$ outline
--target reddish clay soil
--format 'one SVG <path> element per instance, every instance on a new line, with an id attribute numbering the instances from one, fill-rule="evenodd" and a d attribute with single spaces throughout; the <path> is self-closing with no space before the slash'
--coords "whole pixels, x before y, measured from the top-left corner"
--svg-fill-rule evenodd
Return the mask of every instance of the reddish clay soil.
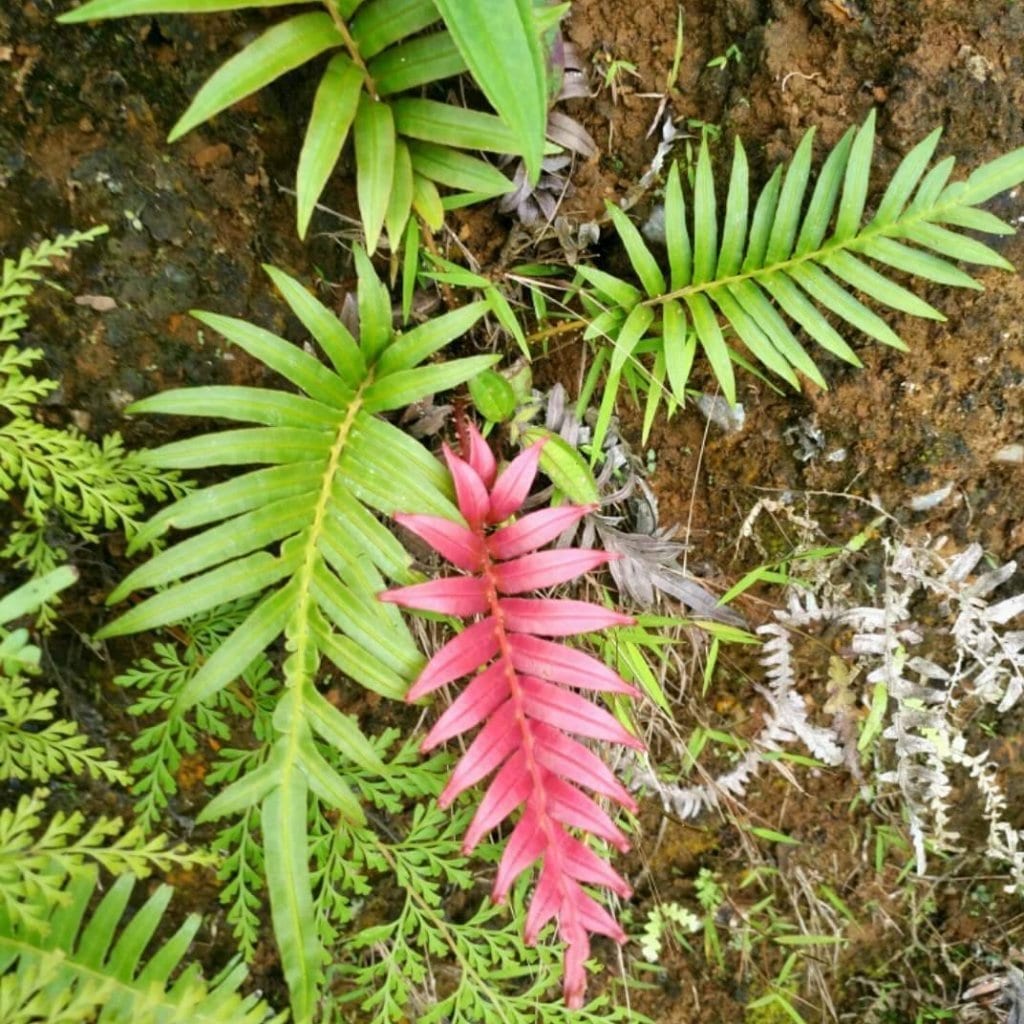
<path id="1" fill-rule="evenodd" d="M 201 331 L 186 313 L 193 306 L 244 317 L 299 338 L 259 267 L 267 261 L 322 284 L 325 295 L 343 295 L 351 274 L 338 221 L 325 218 L 308 246 L 295 238 L 290 182 L 314 79 L 295 74 L 169 147 L 164 136 L 203 79 L 272 13 L 140 19 L 62 30 L 52 20 L 64 3 L 31 0 L 0 5 L 0 252 L 7 254 L 63 230 L 106 222 L 110 236 L 80 253 L 62 279 L 69 294 L 40 296 L 26 341 L 45 349 L 49 373 L 63 383 L 51 410 L 99 432 L 121 428 L 136 445 L 162 440 L 169 425 L 124 421 L 120 411 L 132 398 L 184 383 L 259 382 L 261 372 Z M 656 427 L 650 439 L 662 523 L 683 525 L 692 565 L 723 587 L 766 558 L 784 556 L 801 542 L 843 543 L 882 508 L 920 535 L 948 534 L 957 545 L 979 540 L 996 559 L 1024 558 L 1024 464 L 994 460 L 999 451 L 1024 442 L 1024 275 L 984 270 L 984 292 L 955 292 L 916 282 L 914 288 L 947 316 L 943 323 L 888 316 L 910 349 L 904 353 L 857 341 L 864 370 L 820 354 L 829 392 L 779 393 L 751 375 L 740 375 L 744 430 L 727 436 L 688 409 Z M 873 195 L 909 148 L 937 125 L 945 129 L 939 153 L 956 155 L 961 174 L 1024 143 L 1024 4 L 1016 0 L 649 0 L 639 4 L 575 0 L 567 31 L 591 71 L 595 96 L 566 106 L 594 135 L 600 153 L 577 170 L 562 212 L 575 222 L 604 218 L 604 203 L 630 194 L 640 217 L 658 196 L 634 191 L 656 150 L 658 113 L 718 126 L 714 157 L 721 170 L 736 134 L 743 138 L 757 186 L 814 126 L 818 158 L 874 107 L 879 120 Z M 953 886 L 937 887 L 918 958 L 892 906 L 893 881 L 868 868 L 863 825 L 849 810 L 858 788 L 844 773 L 801 779 L 803 793 L 772 772 L 748 796 L 749 820 L 801 840 L 762 855 L 790 880 L 810 873 L 839 892 L 858 918 L 846 951 L 820 955 L 821 985 L 805 988 L 795 1003 L 808 1021 L 857 1018 L 884 983 L 904 984 L 909 964 L 930 973 L 951 1001 L 970 972 L 953 967 L 982 954 L 995 931 L 1019 928 L 1019 905 L 990 920 L 966 912 Z M 672 948 L 632 1004 L 663 1024 L 788 1020 L 744 1011 L 783 964 L 785 950 L 762 942 L 752 963 L 731 954 L 723 971 L 708 966 L 695 937 L 696 954 Z M 749 840 L 719 820 L 677 823 L 652 802 L 641 814 L 645 837 L 626 869 L 637 883 L 636 923 L 657 899 L 692 899 L 697 868 L 707 865 L 734 882 L 750 864 Z M 757 729 L 743 675 L 752 665 L 739 659 L 727 666 L 736 691 L 723 687 L 697 712 L 689 700 L 679 715 L 742 734 Z M 511 225 L 490 207 L 462 214 L 454 222 L 460 240 L 487 271 L 499 260 Z M 536 369 L 538 379 L 576 389 L 583 342 L 560 338 Z M 1024 223 L 1024 187 L 991 202 L 993 212 L 1011 222 Z M 328 206 L 353 213 L 352 181 L 341 178 L 327 193 Z M 1024 268 L 1024 235 L 990 241 L 1011 263 Z M 876 1020 L 913 1021 L 921 1008 L 910 995 Z M 736 539 L 751 509 L 763 498 L 774 503 L 746 540 Z M 622 435 L 639 447 L 640 415 L 622 402 Z M 680 5 L 685 16 L 682 57 L 676 81 L 669 84 Z M 931 509 L 914 513 L 909 502 L 949 484 L 949 494 Z M 72 301 L 79 294 L 110 296 L 117 307 L 102 313 Z M 614 60 L 630 62 L 612 93 L 601 77 Z M 767 593 L 743 606 L 753 624 L 767 616 Z M 713 389 L 698 367 L 695 383 Z"/>

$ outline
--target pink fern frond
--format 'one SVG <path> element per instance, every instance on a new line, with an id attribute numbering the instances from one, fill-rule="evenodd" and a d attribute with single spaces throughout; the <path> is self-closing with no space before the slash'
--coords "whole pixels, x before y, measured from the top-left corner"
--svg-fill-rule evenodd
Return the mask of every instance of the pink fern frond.
<path id="1" fill-rule="evenodd" d="M 631 890 L 623 878 L 577 834 L 594 836 L 625 852 L 629 841 L 589 793 L 608 798 L 635 812 L 635 802 L 598 755 L 568 734 L 642 749 L 642 745 L 614 716 L 576 691 L 585 690 L 637 696 L 637 692 L 597 658 L 548 639 L 633 623 L 629 617 L 584 601 L 518 595 L 562 584 L 609 561 L 604 551 L 569 549 L 537 551 L 585 516 L 590 508 L 568 506 L 517 515 L 528 496 L 538 469 L 541 445 L 530 446 L 498 474 L 494 455 L 472 423 L 462 433 L 464 457 L 444 448 L 464 525 L 423 515 L 401 515 L 397 520 L 465 574 L 387 591 L 381 598 L 399 606 L 477 618 L 432 657 L 406 698 L 414 701 L 457 679 L 472 675 L 468 684 L 437 721 L 422 744 L 424 751 L 479 727 L 438 800 L 445 807 L 467 789 L 492 776 L 463 842 L 468 854 L 490 831 L 518 812 L 497 869 L 492 898 L 501 903 L 517 878 L 539 860 L 541 868 L 524 927 L 524 939 L 531 944 L 552 919 L 565 946 L 564 995 L 568 1006 L 579 1007 L 584 1001 L 591 933 L 625 941 L 621 927 L 584 886 L 606 889 L 628 899 Z"/>

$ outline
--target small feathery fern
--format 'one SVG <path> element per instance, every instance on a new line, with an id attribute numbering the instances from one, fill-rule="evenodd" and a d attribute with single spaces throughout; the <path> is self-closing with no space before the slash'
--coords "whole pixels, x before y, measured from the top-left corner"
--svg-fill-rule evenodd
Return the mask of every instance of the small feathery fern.
<path id="1" fill-rule="evenodd" d="M 555 27 L 565 8 L 512 0 L 304 0 L 307 7 L 321 8 L 296 14 L 271 27 L 229 60 L 207 81 L 169 135 L 172 141 L 283 75 L 327 53 L 332 54 L 320 79 L 298 165 L 296 189 L 298 232 L 304 237 L 318 200 L 350 134 L 354 139 L 357 197 L 368 248 L 373 252 L 385 227 L 392 250 L 398 247 L 413 210 L 435 231 L 443 221 L 444 209 L 508 193 L 515 186 L 496 168 L 466 151 L 524 155 L 532 183 L 540 177 L 549 94 L 545 38 Z M 249 7 L 281 7 L 283 0 L 92 0 L 60 17 L 66 23 L 136 15 L 214 12 Z M 500 117 L 407 93 L 468 71 Z M 437 186 L 454 190 L 444 201 Z"/>
<path id="2" fill-rule="evenodd" d="M 940 321 L 944 315 L 889 276 L 893 270 L 947 286 L 981 288 L 956 262 L 1013 269 L 1000 254 L 976 239 L 950 229 L 956 227 L 998 235 L 1012 234 L 1014 229 L 978 205 L 1024 180 L 1024 147 L 975 170 L 965 181 L 949 182 L 955 159 L 949 156 L 928 170 L 942 132 L 938 128 L 910 151 L 894 173 L 871 217 L 864 223 L 875 131 L 874 111 L 861 128 L 848 130 L 826 159 L 810 192 L 813 129 L 805 135 L 787 168 L 778 167 L 754 202 L 751 197 L 746 154 L 737 138 L 724 214 L 720 214 L 706 140 L 702 142 L 694 177 L 692 210 L 688 212 L 677 164 L 671 169 L 665 190 L 664 226 L 668 260 L 667 276 L 637 228 L 615 204 L 608 208 L 640 286 L 593 267 L 580 266 L 581 296 L 591 320 L 584 337 L 612 341 L 611 352 L 604 348 L 608 383 L 595 434 L 598 447 L 610 419 L 620 381 L 627 378 L 660 393 L 666 383 L 674 400 L 683 403 L 693 361 L 700 348 L 730 403 L 736 400 L 733 364 L 759 364 L 797 388 L 799 372 L 824 389 L 824 377 L 789 325 L 793 323 L 830 353 L 856 366 L 859 358 L 833 324 L 835 319 L 879 342 L 904 350 L 906 345 L 882 317 L 856 296 L 865 296 L 879 306 Z M 741 354 L 730 345 L 723 322 L 745 347 Z"/>
<path id="3" fill-rule="evenodd" d="M 191 852 L 180 846 L 172 847 L 165 836 L 146 838 L 137 826 L 126 827 L 120 818 L 100 817 L 88 822 L 79 810 L 68 813 L 57 811 L 45 818 L 47 790 L 38 790 L 20 798 L 14 807 L 0 810 L 0 904 L 4 909 L 8 923 L 44 926 L 46 916 L 54 905 L 64 901 L 61 889 L 66 879 L 98 865 L 112 874 L 130 873 L 144 878 L 154 871 L 178 870 L 214 863 L 211 854 Z"/>
<path id="4" fill-rule="evenodd" d="M 260 743 L 271 743 L 275 734 L 272 719 L 279 685 L 269 659 L 261 655 L 252 660 L 235 684 L 219 690 L 183 710 L 178 699 L 207 660 L 252 611 L 252 600 L 237 602 L 195 617 L 185 625 L 187 640 L 183 646 L 165 640 L 154 643 L 151 654 L 137 660 L 113 681 L 138 695 L 128 709 L 131 714 L 148 720 L 131 743 L 135 755 L 129 767 L 136 779 L 131 791 L 136 797 L 134 809 L 137 823 L 147 829 L 157 825 L 169 802 L 178 792 L 178 773 L 185 758 L 195 755 L 201 746 L 217 752 L 206 781 L 211 787 L 233 782 L 243 773 L 259 767 L 256 751 L 236 748 L 238 723 L 246 721 L 247 731 Z"/>
<path id="5" fill-rule="evenodd" d="M 0 903 L 0 1019 L 11 1024 L 42 1021 L 74 1024 L 260 1024 L 271 1016 L 266 1004 L 254 996 L 241 996 L 237 990 L 246 977 L 245 967 L 234 963 L 210 983 L 194 968 L 174 976 L 201 922 L 197 915 L 191 916 L 147 958 L 142 956 L 162 925 L 172 890 L 161 885 L 129 919 L 125 917 L 134 886 L 131 875 L 123 875 L 105 894 L 91 914 L 87 913 L 96 893 L 96 871 L 92 869 L 76 874 L 51 902 L 45 922 L 30 922 L 11 915 L 6 900 Z"/>
<path id="6" fill-rule="evenodd" d="M 101 638 L 154 629 L 243 598 L 255 602 L 246 616 L 178 693 L 169 713 L 178 715 L 212 698 L 239 677 L 257 657 L 282 638 L 287 652 L 272 712 L 275 735 L 263 764 L 239 776 L 204 809 L 205 820 L 259 805 L 274 927 L 297 1021 L 310 1019 L 323 978 L 323 955 L 315 925 L 307 849 L 308 807 L 313 796 L 355 822 L 364 815 L 341 770 L 319 751 L 318 741 L 370 772 L 385 773 L 385 764 L 355 722 L 332 706 L 315 687 L 318 669 L 325 659 L 366 688 L 399 699 L 424 660 L 397 610 L 374 599 L 387 580 L 409 582 L 409 555 L 374 515 L 416 506 L 455 519 L 449 481 L 429 452 L 379 415 L 464 382 L 496 361 L 497 356 L 477 356 L 423 365 L 424 360 L 475 325 L 487 306 L 476 302 L 398 335 L 393 331 L 389 296 L 364 253 L 357 249 L 359 340 L 293 278 L 268 267 L 272 280 L 331 361 L 329 367 L 299 347 L 241 320 L 200 312 L 197 318 L 282 375 L 300 391 L 214 386 L 168 391 L 138 402 L 129 411 L 218 417 L 258 425 L 204 434 L 144 453 L 148 465 L 171 469 L 256 465 L 260 467 L 194 492 L 158 514 L 135 541 L 134 549 L 172 529 L 197 531 L 133 571 L 109 598 L 113 603 L 140 589 L 162 588 L 100 631 Z"/>
<path id="7" fill-rule="evenodd" d="M 56 381 L 34 377 L 29 371 L 44 355 L 40 349 L 21 349 L 15 344 L 27 323 L 27 303 L 45 268 L 106 231 L 101 227 L 62 236 L 23 251 L 17 260 L 5 258 L 0 279 L 0 345 L 6 345 L 0 351 L 0 517 L 11 516 L 0 550 L 0 556 L 36 575 L 48 573 L 69 557 L 68 547 L 75 541 L 95 542 L 100 530 L 122 529 L 129 537 L 134 534 L 145 496 L 161 499 L 184 492 L 176 474 L 163 473 L 141 462 L 125 448 L 116 432 L 96 443 L 73 428 L 57 429 L 38 422 L 32 415 L 40 401 L 59 386 Z M 51 607 L 44 601 L 39 612 L 41 623 L 52 623 Z"/>
<path id="8" fill-rule="evenodd" d="M 39 672 L 40 649 L 31 642 L 29 632 L 25 627 L 10 629 L 10 624 L 46 605 L 77 579 L 77 571 L 65 565 L 23 585 L 0 600 L 0 780 L 48 782 L 52 776 L 66 773 L 90 775 L 114 783 L 127 783 L 131 778 L 98 747 L 90 746 L 88 737 L 82 734 L 75 723 L 55 716 L 54 709 L 60 700 L 56 689 L 41 690 L 30 685 L 29 678 Z"/>

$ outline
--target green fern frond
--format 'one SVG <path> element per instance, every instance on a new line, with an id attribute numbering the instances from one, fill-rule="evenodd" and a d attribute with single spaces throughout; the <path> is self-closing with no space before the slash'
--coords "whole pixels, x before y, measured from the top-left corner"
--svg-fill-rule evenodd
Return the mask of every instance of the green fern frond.
<path id="1" fill-rule="evenodd" d="M 0 676 L 0 778 L 48 782 L 52 776 L 66 773 L 85 774 L 119 784 L 130 784 L 131 776 L 106 756 L 101 748 L 89 745 L 88 737 L 82 734 L 75 723 L 55 717 L 53 710 L 60 699 L 57 690 L 33 690 L 25 682 Z"/>
<path id="2" fill-rule="evenodd" d="M 18 515 L 5 523 L 6 533 L 0 556 L 38 576 L 48 573 L 69 557 L 69 546 L 76 541 L 96 541 L 100 530 L 122 529 L 130 538 L 135 533 L 146 496 L 160 499 L 185 493 L 185 487 L 175 473 L 161 473 L 126 451 L 118 433 L 95 442 L 73 429 L 56 429 L 36 421 L 31 414 L 40 401 L 57 387 L 56 381 L 35 378 L 28 371 L 43 357 L 40 349 L 20 349 L 10 343 L 0 353 L 0 504 L 17 501 Z M 103 227 L 70 234 L 25 250 L 17 261 L 5 258 L 0 283 L 0 342 L 14 342 L 26 324 L 26 303 L 46 266 L 106 231 Z M 52 623 L 52 609 L 44 601 L 37 619 L 44 626 Z"/>
<path id="3" fill-rule="evenodd" d="M 215 860 L 211 855 L 186 851 L 183 847 L 171 847 L 165 835 L 147 839 L 138 827 L 125 828 L 120 818 L 101 817 L 87 825 L 82 814 L 76 811 L 69 814 L 59 811 L 44 820 L 47 790 L 39 790 L 20 798 L 14 807 L 0 810 L 0 906 L 9 922 L 41 927 L 52 905 L 63 901 L 62 887 L 68 877 L 80 874 L 92 866 L 99 866 L 114 874 L 131 873 L 138 877 L 147 877 L 153 870 L 164 871 L 211 864 Z"/>
<path id="4" fill-rule="evenodd" d="M 471 807 L 448 815 L 431 802 L 416 804 L 406 836 L 385 843 L 365 828 L 355 835 L 355 849 L 365 855 L 369 872 L 387 871 L 399 896 L 393 914 L 364 925 L 342 941 L 343 954 L 331 969 L 341 988 L 334 1000 L 341 1006 L 350 1004 L 366 1024 L 395 1024 L 412 1019 L 421 1024 L 564 1024 L 577 1021 L 592 1024 L 654 1024 L 645 1015 L 625 1006 L 612 1007 L 606 995 L 575 1011 L 549 996 L 561 979 L 557 946 L 544 940 L 527 947 L 521 938 L 527 885 L 516 885 L 505 907 L 486 900 L 469 913 L 453 916 L 445 910 L 452 891 L 468 895 L 474 883 L 473 873 L 460 851 L 460 837 L 472 811 Z M 442 987 L 432 985 L 432 975 L 442 967 L 448 982 Z M 481 851 L 484 858 L 494 860 L 501 854 L 495 845 Z"/>
<path id="5" fill-rule="evenodd" d="M 177 774 L 184 757 L 196 753 L 201 736 L 220 745 L 232 739 L 234 722 L 247 719 L 252 734 L 261 742 L 269 742 L 274 734 L 272 718 L 278 684 L 271 676 L 271 663 L 261 654 L 243 672 L 239 682 L 182 711 L 178 699 L 205 662 L 252 611 L 254 601 L 240 602 L 188 621 L 186 631 L 189 639 L 183 649 L 165 641 L 154 644 L 152 656 L 140 659 L 114 680 L 115 684 L 136 691 L 138 696 L 128 709 L 132 715 L 155 719 L 143 727 L 131 744 L 136 755 L 130 767 L 136 779 L 132 789 L 136 822 L 144 829 L 155 827 L 178 788 Z M 241 772 L 260 766 L 253 762 L 254 751 L 220 747 L 205 780 L 212 787 L 235 781 Z"/>
<path id="6" fill-rule="evenodd" d="M 362 821 L 362 809 L 340 770 L 321 753 L 320 742 L 367 771 L 384 774 L 386 765 L 355 723 L 328 703 L 314 685 L 324 659 L 362 685 L 391 698 L 401 697 L 423 658 L 397 610 L 375 598 L 389 581 L 410 580 L 409 555 L 373 514 L 415 508 L 455 519 L 447 477 L 428 451 L 379 415 L 466 381 L 499 358 L 484 355 L 431 364 L 424 361 L 474 325 L 487 306 L 476 302 L 398 335 L 392 329 L 390 299 L 363 252 L 357 250 L 359 339 L 291 277 L 268 267 L 272 280 L 328 358 L 330 367 L 295 345 L 243 321 L 205 312 L 196 316 L 283 376 L 298 392 L 236 387 L 204 387 L 165 392 L 136 403 L 129 411 L 211 416 L 253 425 L 177 441 L 143 455 L 149 465 L 169 469 L 246 465 L 262 466 L 190 494 L 158 514 L 136 537 L 135 548 L 173 529 L 197 531 L 134 570 L 109 598 L 113 603 L 139 589 L 162 588 L 100 631 L 101 638 L 155 629 L 243 598 L 254 602 L 252 609 L 178 692 L 169 714 L 178 715 L 211 700 L 279 639 L 285 644 L 284 679 L 273 714 L 274 734 L 265 763 L 229 784 L 204 810 L 202 819 L 213 819 L 259 805 L 274 926 L 298 1022 L 310 1019 L 324 973 L 313 910 L 307 848 L 307 810 L 313 796 L 351 820 Z"/>
<path id="7" fill-rule="evenodd" d="M 1014 230 L 978 205 L 1024 180 L 1024 149 L 1017 150 L 975 170 L 966 180 L 949 183 L 953 157 L 927 169 L 941 136 L 937 129 L 910 151 L 893 174 L 876 209 L 865 218 L 874 137 L 874 111 L 862 127 L 849 130 L 829 154 L 811 188 L 812 130 L 803 138 L 787 168 L 778 168 L 753 202 L 744 150 L 738 138 L 723 212 L 718 207 L 706 139 L 699 152 L 689 213 L 677 165 L 670 170 L 665 195 L 667 277 L 637 228 L 617 206 L 608 207 L 640 286 L 590 267 L 579 268 L 584 303 L 592 319 L 584 337 L 610 339 L 613 345 L 603 419 L 608 419 L 626 362 L 646 350 L 663 356 L 663 367 L 645 371 L 648 384 L 666 380 L 675 400 L 683 404 L 694 353 L 702 349 L 728 401 L 735 401 L 734 363 L 744 358 L 729 343 L 725 327 L 742 343 L 746 356 L 796 388 L 799 373 L 823 388 L 828 385 L 796 334 L 796 329 L 840 359 L 859 366 L 859 360 L 832 320 L 886 345 L 905 350 L 904 343 L 886 321 L 865 302 L 914 316 L 943 321 L 943 314 L 891 278 L 892 270 L 947 286 L 981 288 L 957 263 L 1013 269 L 998 252 L 953 227 L 1006 236 Z"/>
<path id="8" fill-rule="evenodd" d="M 540 40 L 544 27 L 535 16 L 531 0 L 458 0 L 366 0 L 358 3 L 325 0 L 274 25 L 220 67 L 204 85 L 169 135 L 170 142 L 290 71 L 325 53 L 331 54 L 317 89 L 297 171 L 297 227 L 304 238 L 315 208 L 350 134 L 354 140 L 358 205 L 369 251 L 373 252 L 385 227 L 392 250 L 397 249 L 413 211 L 436 230 L 442 208 L 493 197 L 509 191 L 513 184 L 493 166 L 466 151 L 482 151 L 523 155 L 533 182 L 539 178 L 544 147 L 548 96 L 547 59 Z M 282 0 L 92 0 L 58 19 L 66 23 L 142 14 L 203 13 L 249 7 L 279 7 Z M 426 98 L 400 95 L 469 71 L 498 115 L 468 110 Z M 455 190 L 443 203 L 438 186 Z"/>
<path id="9" fill-rule="evenodd" d="M 56 689 L 38 690 L 29 687 L 26 677 L 39 671 L 40 649 L 30 643 L 28 631 L 24 628 L 7 630 L 8 623 L 35 612 L 77 579 L 77 573 L 71 567 L 63 567 L 20 587 L 0 600 L 0 780 L 28 780 L 45 783 L 53 776 L 67 773 L 84 774 L 122 784 L 130 782 L 130 776 L 104 754 L 101 748 L 90 745 L 75 723 L 55 717 L 54 711 L 60 697 Z"/>
<path id="10" fill-rule="evenodd" d="M 97 888 L 95 869 L 76 874 L 48 907 L 45 921 L 35 923 L 9 913 L 7 901 L 0 902 L 0 1018 L 7 1022 L 59 1021 L 66 1024 L 262 1024 L 272 1013 L 256 996 L 243 996 L 237 991 L 245 979 L 245 968 L 234 964 L 210 983 L 196 970 L 188 969 L 173 978 L 201 922 L 194 914 L 146 960 L 142 956 L 162 925 L 172 890 L 161 885 L 129 919 L 125 917 L 134 885 L 131 875 L 124 875 L 108 890 L 91 914 L 87 913 Z"/>
<path id="11" fill-rule="evenodd" d="M 80 246 L 106 233 L 108 228 L 102 225 L 82 232 L 73 232 L 44 241 L 34 248 L 25 248 L 18 259 L 4 258 L 0 275 L 0 343 L 12 342 L 16 339 L 28 321 L 25 312 L 26 302 L 36 283 L 42 279 L 42 271 L 51 266 L 55 260 L 63 259 Z M 3 362 L 0 358 L 0 371 L 3 367 Z"/>

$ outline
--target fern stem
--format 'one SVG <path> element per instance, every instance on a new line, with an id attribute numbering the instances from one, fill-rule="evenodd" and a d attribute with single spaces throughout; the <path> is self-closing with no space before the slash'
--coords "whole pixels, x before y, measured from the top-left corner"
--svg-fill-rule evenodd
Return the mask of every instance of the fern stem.
<path id="1" fill-rule="evenodd" d="M 830 254 L 843 251 L 859 252 L 865 245 L 877 238 L 899 238 L 905 236 L 908 228 L 920 223 L 930 223 L 941 220 L 941 214 L 962 207 L 963 203 L 951 202 L 938 206 L 934 206 L 898 220 L 872 228 L 870 223 L 863 230 L 846 240 L 831 243 L 796 257 L 741 273 L 713 279 L 697 284 L 691 284 L 639 302 L 639 306 L 659 306 L 671 301 L 702 293 L 711 293 L 716 289 L 745 281 L 753 281 L 773 273 L 786 273 L 788 269 L 807 263 L 821 264 Z"/>
<path id="2" fill-rule="evenodd" d="M 358 45 L 351 33 L 345 20 L 341 15 L 337 8 L 336 0 L 324 0 L 325 7 L 343 41 L 350 58 L 362 74 L 365 89 L 374 100 L 379 100 L 375 82 L 368 69 L 360 53 Z"/>
<path id="3" fill-rule="evenodd" d="M 493 991 L 488 982 L 461 953 L 458 944 L 443 917 L 439 916 L 429 902 L 412 887 L 408 886 L 406 890 L 406 899 L 415 903 L 423 914 L 429 918 L 451 951 L 462 970 L 478 985 L 481 992 Z M 397 879 L 399 876 L 399 865 L 390 848 L 377 837 L 375 847 L 391 869 Z M 499 998 L 493 998 L 488 1005 L 488 1009 L 494 1011 L 499 1017 L 503 1024 L 514 1024 L 506 1014 Z"/>

